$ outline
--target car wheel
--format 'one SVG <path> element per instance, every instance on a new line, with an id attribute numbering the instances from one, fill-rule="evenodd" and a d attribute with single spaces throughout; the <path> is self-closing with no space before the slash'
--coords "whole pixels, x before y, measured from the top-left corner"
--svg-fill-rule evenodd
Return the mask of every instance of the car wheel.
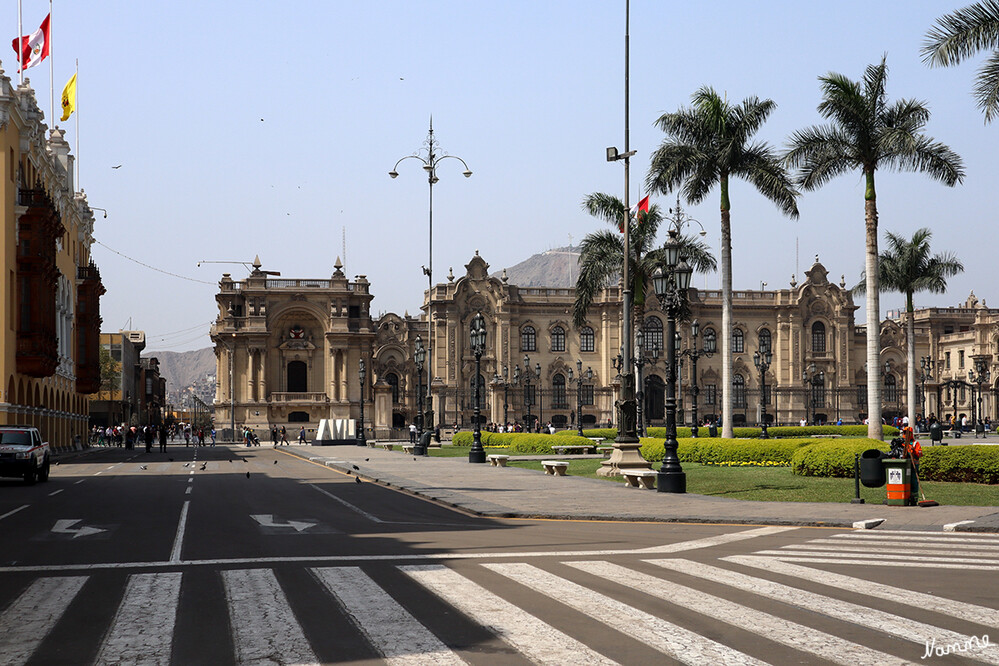
<path id="1" fill-rule="evenodd" d="M 49 478 L 50 472 L 50 460 L 46 459 L 43 464 L 42 468 L 38 473 L 38 479 L 42 482 L 47 482 Z"/>
<path id="2" fill-rule="evenodd" d="M 35 484 L 37 477 L 36 468 L 32 467 L 24 473 L 24 480 L 26 484 L 31 485 Z"/>

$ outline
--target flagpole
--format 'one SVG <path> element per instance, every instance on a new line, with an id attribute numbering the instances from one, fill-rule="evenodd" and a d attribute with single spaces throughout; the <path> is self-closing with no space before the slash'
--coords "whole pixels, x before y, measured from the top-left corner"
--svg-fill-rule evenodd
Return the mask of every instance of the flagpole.
<path id="1" fill-rule="evenodd" d="M 48 58 L 50 63 L 50 123 L 55 127 L 56 120 L 54 114 L 54 77 L 53 50 L 51 42 L 52 30 L 52 18 L 53 0 L 49 0 L 50 7 L 49 20 L 49 32 L 46 45 L 49 52 Z"/>
<path id="2" fill-rule="evenodd" d="M 23 35 L 22 18 L 22 11 L 21 0 L 18 0 L 18 45 L 21 47 L 21 40 Z M 19 75 L 19 86 L 23 84 L 23 64 L 22 59 L 23 49 L 24 48 L 19 48 L 17 58 L 19 65 L 18 73 Z"/>
<path id="3" fill-rule="evenodd" d="M 74 110 L 76 117 L 76 123 L 75 140 L 76 170 L 75 191 L 80 191 L 80 154 L 79 149 L 80 135 L 79 98 L 78 57 L 75 62 L 75 79 L 76 85 L 75 89 L 76 97 L 74 105 Z"/>

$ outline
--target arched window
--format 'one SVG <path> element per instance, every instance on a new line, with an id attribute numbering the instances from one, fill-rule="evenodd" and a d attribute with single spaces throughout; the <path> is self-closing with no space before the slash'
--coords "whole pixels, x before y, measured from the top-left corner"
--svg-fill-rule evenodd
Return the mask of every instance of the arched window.
<path id="1" fill-rule="evenodd" d="M 521 330 L 521 351 L 530 352 L 536 351 L 536 333 L 533 326 L 524 326 Z"/>
<path id="2" fill-rule="evenodd" d="M 824 353 L 826 350 L 826 332 L 824 324 L 819 321 L 815 321 L 811 327 L 812 351 L 816 353 Z"/>
<path id="3" fill-rule="evenodd" d="M 483 375 L 479 374 L 477 377 L 478 388 L 478 392 L 476 395 L 476 379 L 475 377 L 471 378 L 469 383 L 470 393 L 470 398 L 469 402 L 472 409 L 475 409 L 476 396 L 478 396 L 479 409 L 481 410 L 485 409 L 486 402 L 485 389 L 485 381 Z"/>
<path id="4" fill-rule="evenodd" d="M 760 353 L 764 353 L 768 351 L 772 351 L 772 337 L 769 329 L 764 328 L 759 331 L 758 346 Z"/>
<path id="5" fill-rule="evenodd" d="M 812 378 L 811 389 L 811 393 L 812 399 L 811 406 L 813 409 L 818 408 L 824 408 L 826 405 L 826 392 L 824 382 L 824 372 L 820 372 L 819 374 Z"/>
<path id="6" fill-rule="evenodd" d="M 703 350 L 706 352 L 713 353 L 717 351 L 717 337 L 713 328 L 706 328 L 703 332 Z"/>
<path id="7" fill-rule="evenodd" d="M 735 374 L 733 377 L 733 406 L 737 408 L 745 408 L 747 404 L 745 380 L 741 374 Z"/>
<path id="8" fill-rule="evenodd" d="M 385 378 L 386 383 L 391 387 L 392 393 L 392 403 L 394 404 L 399 403 L 399 385 L 398 376 L 393 373 L 388 373 Z"/>
<path id="9" fill-rule="evenodd" d="M 568 405 L 566 387 L 566 379 L 564 375 L 557 374 L 552 377 L 552 409 L 568 409 Z"/>
<path id="10" fill-rule="evenodd" d="M 732 349 L 733 353 L 744 353 L 744 335 L 741 329 L 735 328 L 734 327 L 732 335 Z"/>
<path id="11" fill-rule="evenodd" d="M 590 327 L 583 327 L 580 331 L 580 352 L 593 352 L 595 349 L 595 338 L 593 329 Z"/>
<path id="12" fill-rule="evenodd" d="M 564 329 L 560 326 L 554 326 L 551 331 L 551 344 L 553 352 L 565 352 L 565 342 L 566 342 Z"/>
<path id="13" fill-rule="evenodd" d="M 661 351 L 664 349 L 663 342 L 663 326 L 662 322 L 658 317 L 650 316 L 645 319 L 643 328 L 644 338 L 644 351 L 651 352 Z"/>
<path id="14" fill-rule="evenodd" d="M 898 386 L 895 375 L 889 374 L 884 377 L 884 386 L 885 390 L 884 401 L 886 403 L 895 403 L 899 402 Z"/>

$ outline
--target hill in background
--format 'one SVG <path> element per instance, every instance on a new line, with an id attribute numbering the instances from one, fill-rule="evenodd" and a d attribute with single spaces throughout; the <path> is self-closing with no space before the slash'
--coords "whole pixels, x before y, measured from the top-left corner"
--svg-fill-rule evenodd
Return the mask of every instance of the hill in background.
<path id="1" fill-rule="evenodd" d="M 578 274 L 578 261 L 581 250 L 577 245 L 552 249 L 535 255 L 505 270 L 510 283 L 522 287 L 541 287 L 564 288 L 574 287 Z M 502 278 L 502 271 L 492 273 L 492 277 Z"/>

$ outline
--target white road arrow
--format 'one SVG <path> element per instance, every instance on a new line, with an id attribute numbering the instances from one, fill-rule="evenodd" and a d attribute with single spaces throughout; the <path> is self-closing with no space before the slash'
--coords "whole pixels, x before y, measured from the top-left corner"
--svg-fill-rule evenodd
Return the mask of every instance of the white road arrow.
<path id="1" fill-rule="evenodd" d="M 65 534 L 72 534 L 74 539 L 83 536 L 89 536 L 106 531 L 105 529 L 93 527 L 83 526 L 76 529 L 71 529 L 74 524 L 81 522 L 82 519 L 64 519 L 57 521 L 51 531 L 54 533 Z"/>
<path id="2" fill-rule="evenodd" d="M 259 523 L 263 527 L 290 527 L 294 528 L 296 532 L 301 532 L 315 526 L 316 523 L 297 521 L 289 521 L 285 523 L 275 523 L 274 518 L 272 514 L 264 514 L 262 515 L 251 515 L 251 517 Z"/>

